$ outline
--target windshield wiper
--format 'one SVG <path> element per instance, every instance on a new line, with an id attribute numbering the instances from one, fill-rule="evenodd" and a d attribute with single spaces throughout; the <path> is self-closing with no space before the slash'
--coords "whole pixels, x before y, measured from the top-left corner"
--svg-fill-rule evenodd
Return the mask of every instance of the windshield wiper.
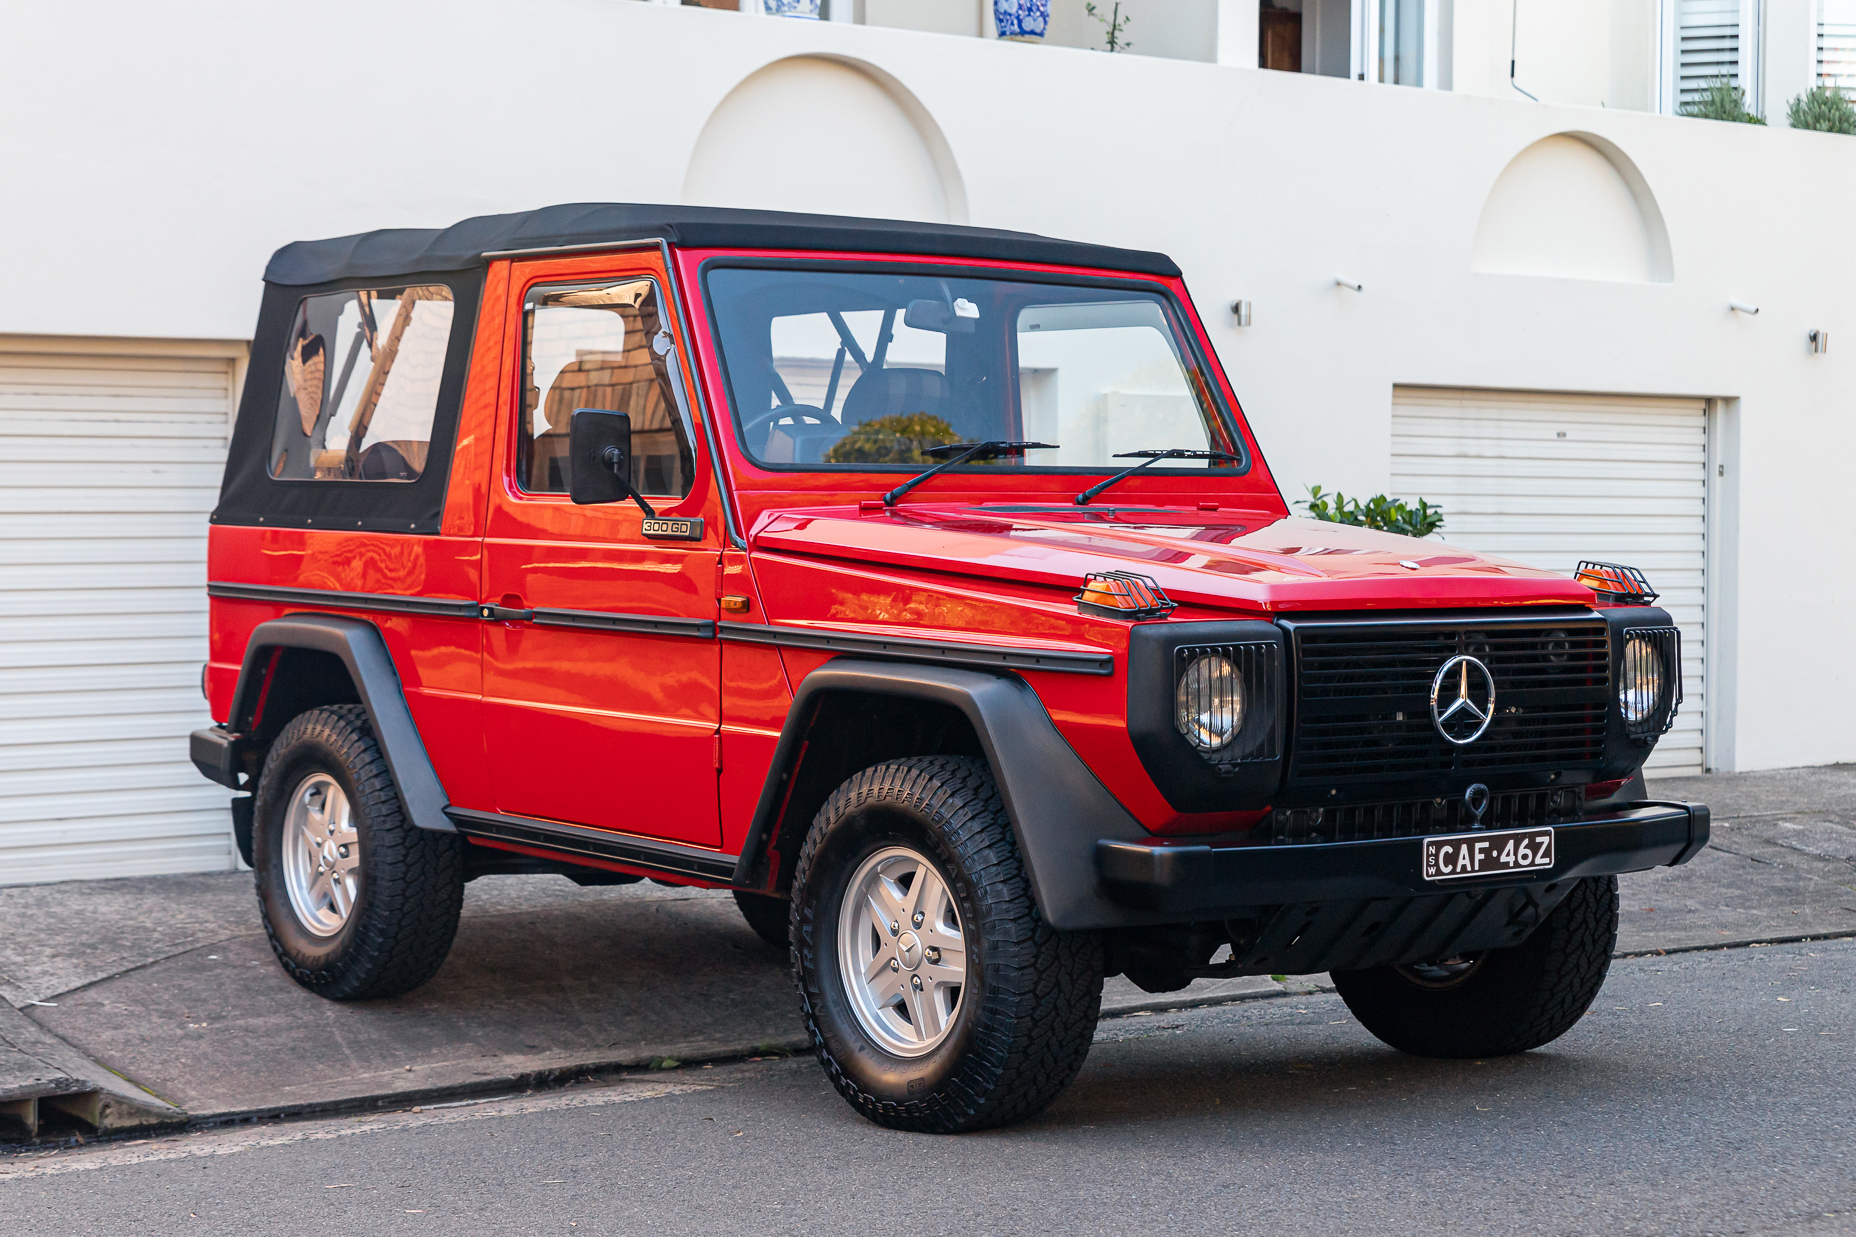
<path id="1" fill-rule="evenodd" d="M 927 448 L 924 453 L 932 456 L 951 455 L 951 457 L 892 489 L 883 496 L 885 506 L 893 505 L 907 492 L 944 470 L 972 459 L 988 459 L 1010 454 L 1020 454 L 1029 449 L 1058 449 L 1057 445 L 1038 442 L 990 440 L 974 443 L 957 443 Z"/>
<path id="2" fill-rule="evenodd" d="M 1141 450 L 1119 453 L 1112 458 L 1144 458 L 1144 462 L 1114 475 L 1076 495 L 1072 501 L 1077 505 L 1086 505 L 1096 496 L 1111 486 L 1136 472 L 1164 459 L 1203 459 L 1229 461 L 1235 463 L 1241 463 L 1241 456 L 1218 451 L 1190 449 L 1168 449 L 1164 450 Z"/>

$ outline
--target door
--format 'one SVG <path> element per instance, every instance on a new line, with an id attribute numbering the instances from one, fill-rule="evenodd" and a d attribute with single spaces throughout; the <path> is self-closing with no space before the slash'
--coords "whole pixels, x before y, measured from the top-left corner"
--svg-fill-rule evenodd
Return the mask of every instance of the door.
<path id="1" fill-rule="evenodd" d="M 187 734 L 212 723 L 200 690 L 200 668 L 207 655 L 206 555 L 208 522 L 223 472 L 241 346 L 148 341 L 74 343 L 0 337 L 0 884 L 230 869 L 236 865 L 227 810 L 228 791 L 201 778 L 187 758 Z"/>
<path id="2" fill-rule="evenodd" d="M 484 665 L 486 745 L 498 812 L 702 846 L 720 845 L 716 782 L 721 660 L 714 626 L 722 531 L 714 475 L 701 451 L 683 379 L 671 378 L 683 351 L 674 341 L 663 262 L 653 253 L 518 264 L 511 279 L 512 368 L 506 371 L 497 469 L 484 548 L 484 601 L 508 617 L 485 626 Z M 633 482 L 679 538 L 646 535 L 642 508 L 632 502 L 577 507 L 569 499 L 568 429 L 573 410 L 584 407 L 627 412 L 633 425 Z"/>
<path id="3" fill-rule="evenodd" d="M 1392 493 L 1442 505 L 1444 541 L 1570 575 L 1581 558 L 1617 562 L 1641 568 L 1682 632 L 1684 700 L 1672 731 L 1660 740 L 1646 768 L 1671 775 L 1702 772 L 1706 650 L 1705 609 L 1706 586 L 1707 410 L 1706 400 L 1398 387 L 1394 392 Z"/>

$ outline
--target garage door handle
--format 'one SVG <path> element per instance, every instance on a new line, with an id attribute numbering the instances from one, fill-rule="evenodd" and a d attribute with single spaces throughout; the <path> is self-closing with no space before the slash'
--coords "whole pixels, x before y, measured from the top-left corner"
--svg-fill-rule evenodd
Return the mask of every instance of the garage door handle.
<path id="1" fill-rule="evenodd" d="M 534 611 L 529 609 L 519 609 L 486 604 L 479 607 L 479 617 L 485 620 L 497 622 L 519 622 L 532 620 Z"/>

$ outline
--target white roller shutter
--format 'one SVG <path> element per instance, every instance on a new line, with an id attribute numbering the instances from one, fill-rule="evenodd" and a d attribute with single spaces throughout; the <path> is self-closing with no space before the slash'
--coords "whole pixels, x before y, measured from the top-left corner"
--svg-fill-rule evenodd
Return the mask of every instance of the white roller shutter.
<path id="1" fill-rule="evenodd" d="M 1581 558 L 1618 562 L 1642 569 L 1682 631 L 1685 701 L 1674 729 L 1660 741 L 1647 767 L 1670 774 L 1702 771 L 1704 718 L 1707 414 L 1703 400 L 1548 394 L 1400 387 L 1393 392 L 1392 481 L 1394 495 L 1439 503 L 1445 512 L 1444 541 L 1570 575 Z"/>
<path id="2" fill-rule="evenodd" d="M 0 341 L 0 884 L 228 868 L 234 864 L 225 790 L 204 780 L 187 759 L 187 733 L 210 721 L 198 686 L 207 643 L 204 582 L 207 518 L 217 495 L 234 401 L 234 358 L 198 345 L 124 345 L 122 353 L 67 352 L 17 339 Z"/>

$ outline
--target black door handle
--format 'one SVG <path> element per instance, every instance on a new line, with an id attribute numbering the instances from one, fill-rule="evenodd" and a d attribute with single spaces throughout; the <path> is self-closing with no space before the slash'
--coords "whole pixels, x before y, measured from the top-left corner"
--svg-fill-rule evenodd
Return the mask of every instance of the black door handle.
<path id="1" fill-rule="evenodd" d="M 484 604 L 479 607 L 479 618 L 490 621 L 509 622 L 530 621 L 533 616 L 533 610 L 509 608 L 496 605 Z"/>

